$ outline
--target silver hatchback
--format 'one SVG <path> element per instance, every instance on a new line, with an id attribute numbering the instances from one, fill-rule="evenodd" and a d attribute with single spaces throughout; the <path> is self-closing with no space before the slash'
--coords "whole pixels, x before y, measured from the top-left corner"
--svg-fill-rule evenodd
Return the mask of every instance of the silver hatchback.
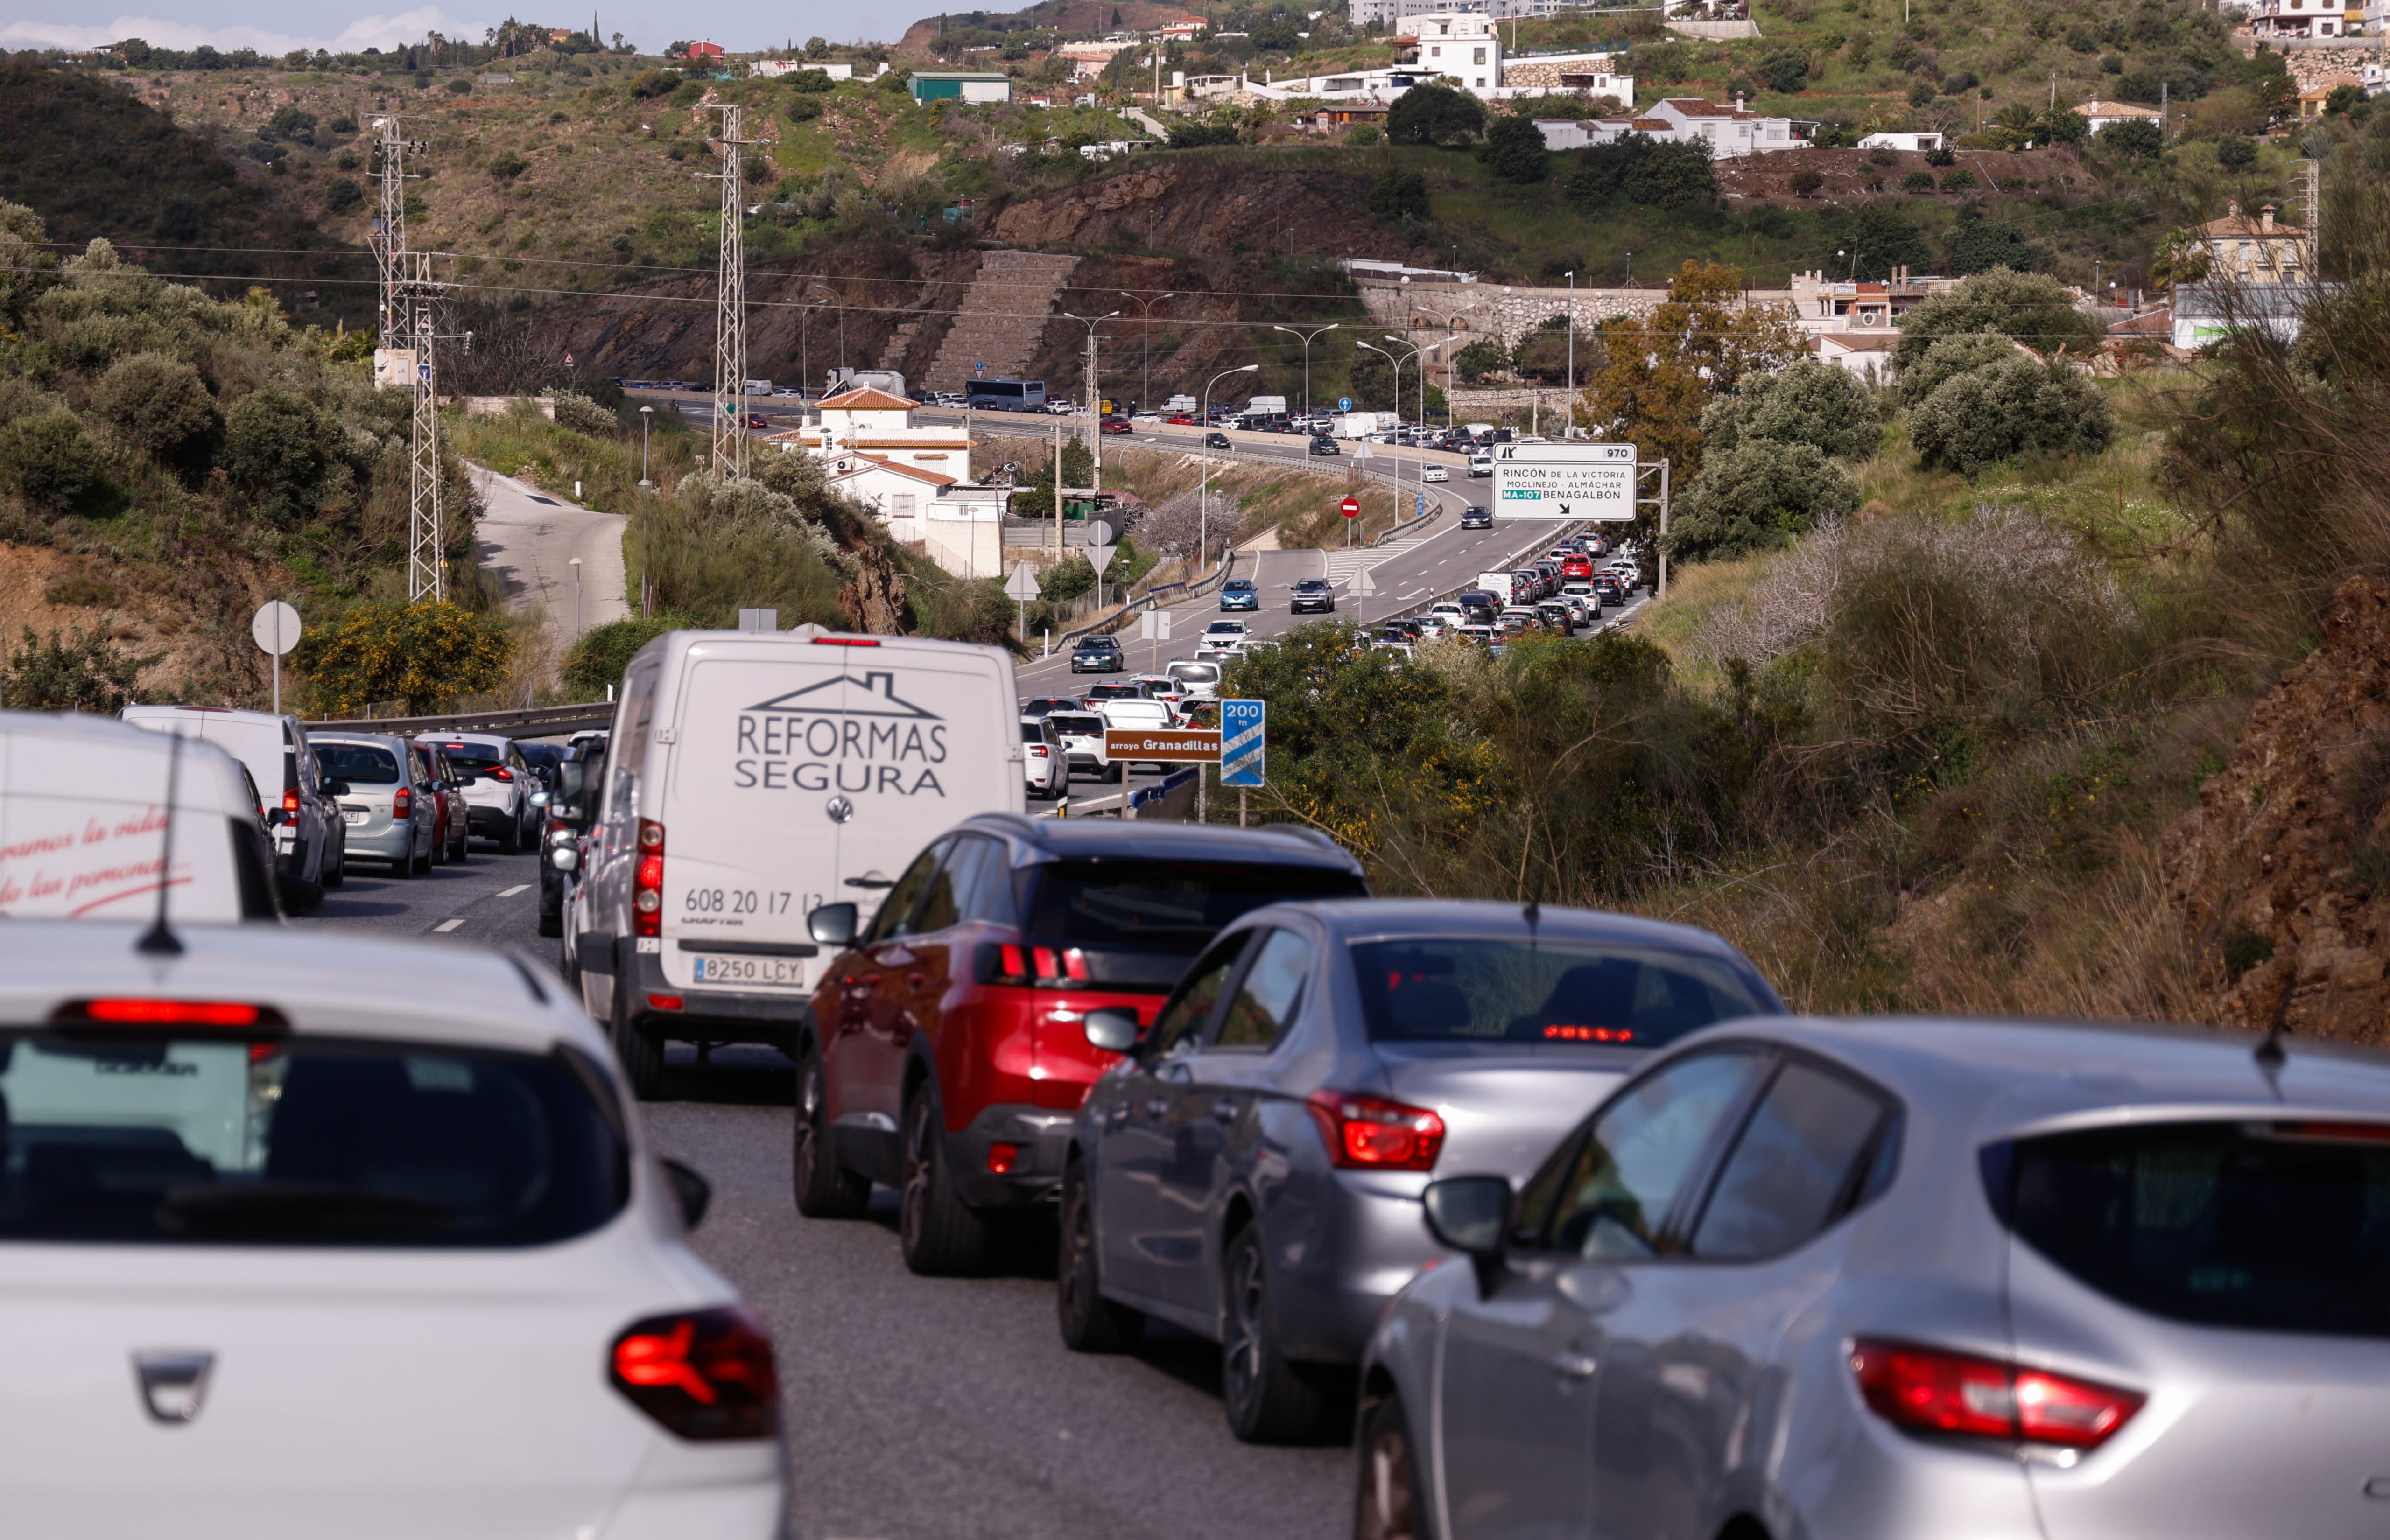
<path id="1" fill-rule="evenodd" d="M 2286 1061 L 2228 1033 L 1950 1021 L 1736 1022 L 1690 1037 L 1611 1097 L 1517 1190 L 1500 1174 L 1437 1182 L 1421 1204 L 1437 1236 L 1471 1259 L 1436 1267 L 1399 1297 L 1375 1333 L 1366 1365 L 1356 1534 L 1469 1540 L 1534 1535 L 2135 1540 L 2193 1535 L 2356 1538 L 2390 1524 L 2390 1059 L 2360 1049 L 2298 1045 Z"/>
<path id="2" fill-rule="evenodd" d="M 1720 1019 L 1783 1009 L 1748 961 L 1706 932 L 1617 917 L 1498 904 L 1354 899 L 1280 905 L 1246 914 L 1194 960 L 1139 1043 L 1130 1012 L 1090 1011 L 1085 1031 L 1097 1046 L 1133 1051 L 1089 1090 L 1065 1154 L 1057 1310 L 1065 1344 L 1081 1351 L 1120 1350 L 1151 1316 L 1223 1343 L 1225 1408 L 1233 1432 L 1250 1441 L 1312 1437 L 1350 1387 L 1352 1370 L 1386 1302 L 1440 1252 L 1420 1226 L 1420 1196 L 1436 1171 L 1530 1172 L 1556 1140 L 1656 1046 Z"/>

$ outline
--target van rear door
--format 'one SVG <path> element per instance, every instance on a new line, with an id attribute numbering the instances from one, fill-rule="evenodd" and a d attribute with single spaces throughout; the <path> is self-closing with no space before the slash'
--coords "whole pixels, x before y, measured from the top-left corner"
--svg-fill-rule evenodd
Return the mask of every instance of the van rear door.
<path id="1" fill-rule="evenodd" d="M 929 841 L 970 815 L 1025 808 L 1019 725 L 1009 660 L 993 648 L 893 638 L 805 638 L 788 634 L 693 642 L 671 714 L 671 766 L 662 802 L 666 831 L 662 957 L 668 979 L 697 989 L 720 987 L 810 993 L 824 961 L 750 949 L 808 943 L 805 915 L 827 902 L 855 901 L 867 924 L 887 889 Z M 709 954 L 706 942 L 730 943 L 736 949 Z"/>

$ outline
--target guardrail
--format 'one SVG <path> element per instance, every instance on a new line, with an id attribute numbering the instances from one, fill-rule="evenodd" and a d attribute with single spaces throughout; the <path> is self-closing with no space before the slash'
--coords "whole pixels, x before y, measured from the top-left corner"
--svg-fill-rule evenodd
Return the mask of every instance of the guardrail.
<path id="1" fill-rule="evenodd" d="M 616 710 L 612 701 L 595 701 L 525 709 L 497 710 L 412 717 L 377 717 L 309 721 L 304 725 L 314 730 L 380 733 L 405 737 L 429 733 L 484 732 L 517 738 L 555 736 L 585 730 L 610 729 Z"/>

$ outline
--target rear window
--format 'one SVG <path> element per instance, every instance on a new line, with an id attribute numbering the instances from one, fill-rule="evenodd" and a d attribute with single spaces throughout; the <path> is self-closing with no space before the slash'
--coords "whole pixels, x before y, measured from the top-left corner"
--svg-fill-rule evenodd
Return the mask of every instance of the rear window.
<path id="1" fill-rule="evenodd" d="M 1048 718 L 1060 733 L 1074 736 L 1101 737 L 1106 731 L 1100 718 L 1083 713 L 1052 713 Z"/>
<path id="2" fill-rule="evenodd" d="M 1218 680 L 1221 670 L 1214 664 L 1187 663 L 1183 664 L 1174 664 L 1171 671 L 1175 678 L 1183 683 L 1213 683 Z"/>
<path id="3" fill-rule="evenodd" d="M 2271 1122 L 2190 1122 L 2073 1132 L 1995 1146 L 1985 1151 L 1985 1173 L 1996 1206 L 2007 1212 L 2015 1235 L 2059 1267 L 2109 1298 L 2158 1316 L 2204 1326 L 2390 1338 L 2390 1125 Z"/>
<path id="4" fill-rule="evenodd" d="M 1371 1040 L 1598 1044 L 1655 1046 L 1717 1020 L 1775 1010 L 1738 971 L 1717 959 L 1655 949 L 1502 940 L 1439 939 L 1356 943 L 1352 950 L 1365 1016 Z"/>
<path id="5" fill-rule="evenodd" d="M 29 1033 L 0 1034 L 0 1097 L 5 1097 L 6 1159 L 0 1173 L 0 1240 L 392 1247 L 518 1247 L 560 1241 L 601 1226 L 626 1202 L 628 1149 L 606 1104 L 598 1070 L 565 1058 L 324 1039 L 125 1038 Z"/>
<path id="6" fill-rule="evenodd" d="M 1132 947 L 1192 955 L 1227 924 L 1253 909 L 1272 903 L 1367 894 L 1359 876 L 1342 870 L 1296 866 L 1107 860 L 1059 862 L 1040 866 L 1028 910 L 1028 933 L 1034 941 L 1095 947 Z"/>
<path id="7" fill-rule="evenodd" d="M 470 744 L 446 743 L 438 746 L 455 766 L 466 769 L 480 769 L 502 765 L 505 762 L 505 756 L 501 751 L 480 745 Z"/>
<path id="8" fill-rule="evenodd" d="M 389 751 L 376 746 L 330 744 L 319 746 L 315 751 L 319 769 L 326 777 L 340 779 L 354 785 L 395 785 L 400 779 L 397 757 Z"/>

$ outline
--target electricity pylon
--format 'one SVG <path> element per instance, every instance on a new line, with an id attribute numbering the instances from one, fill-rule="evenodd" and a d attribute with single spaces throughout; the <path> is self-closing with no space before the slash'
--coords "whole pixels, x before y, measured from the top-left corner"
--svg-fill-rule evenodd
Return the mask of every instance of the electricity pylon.
<path id="1" fill-rule="evenodd" d="M 716 175 L 721 183 L 721 223 L 712 447 L 712 462 L 716 474 L 742 478 L 748 474 L 747 399 L 748 357 L 744 320 L 743 176 L 740 148 L 756 141 L 740 138 L 740 109 L 737 105 L 722 104 L 722 170 Z"/>

